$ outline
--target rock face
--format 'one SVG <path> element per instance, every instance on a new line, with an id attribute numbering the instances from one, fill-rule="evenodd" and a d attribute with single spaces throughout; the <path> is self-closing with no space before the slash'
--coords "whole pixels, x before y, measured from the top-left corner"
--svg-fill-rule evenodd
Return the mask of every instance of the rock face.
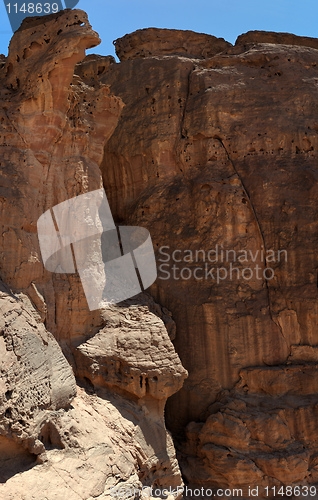
<path id="1" fill-rule="evenodd" d="M 54 337 L 47 331 L 34 313 L 34 309 L 26 295 L 15 296 L 1 284 L 0 300 L 1 322 L 0 349 L 0 447 L 2 451 L 0 461 L 1 466 L 0 481 L 4 480 L 20 470 L 26 465 L 34 465 L 36 456 L 45 451 L 44 443 L 40 442 L 50 414 L 60 409 L 67 409 L 76 395 L 76 382 L 72 371 Z"/>
<path id="2" fill-rule="evenodd" d="M 317 463 L 315 459 L 317 451 L 317 391 L 312 382 L 317 373 L 317 365 L 304 365 L 303 359 L 301 365 L 286 365 L 271 367 L 242 369 L 241 380 L 233 390 L 220 393 L 216 401 L 209 409 L 210 414 L 205 423 L 193 422 L 189 423 L 186 429 L 186 442 L 181 446 L 179 459 L 182 466 L 184 477 L 194 484 L 227 488 L 241 488 L 246 494 L 250 485 L 258 486 L 264 494 L 264 488 L 295 484 L 308 485 L 317 483 Z"/>
<path id="3" fill-rule="evenodd" d="M 94 387 L 106 387 L 113 391 L 125 391 L 139 400 L 156 400 L 163 409 L 167 398 L 181 389 L 186 373 L 172 347 L 171 341 L 161 319 L 155 317 L 149 310 L 154 303 L 150 297 L 140 295 L 138 301 L 130 301 L 130 306 L 122 310 L 112 306 L 107 312 L 107 324 L 95 336 L 76 348 L 74 355 L 78 373 L 88 379 Z M 129 301 L 123 303 L 128 305 Z"/>
<path id="4" fill-rule="evenodd" d="M 77 396 L 73 401 L 71 409 L 50 414 L 42 436 L 46 449 L 45 456 L 41 455 L 40 459 L 30 467 L 30 459 L 24 458 L 23 467 L 16 471 L 11 457 L 10 477 L 5 484 L 0 485 L 0 496 L 11 500 L 22 499 L 30 500 L 38 497 L 40 492 L 42 498 L 98 499 L 109 499 L 114 498 L 116 490 L 127 492 L 126 498 L 134 498 L 137 491 L 148 486 L 162 489 L 171 485 L 174 489 L 182 484 L 173 444 L 171 437 L 167 434 L 161 421 L 150 418 L 146 410 L 138 404 L 107 392 L 100 392 L 93 394 L 79 387 Z M 10 444 L 11 456 L 16 451 Z M 20 451 L 20 466 L 22 459 Z"/>
<path id="5" fill-rule="evenodd" d="M 89 86 L 74 71 L 75 65 L 85 57 L 85 49 L 99 44 L 99 36 L 91 29 L 84 11 L 69 10 L 55 15 L 25 20 L 11 40 L 8 58 L 0 57 L 0 141 L 1 281 L 0 298 L 1 320 L 0 347 L 0 479 L 0 497 L 14 500 L 112 498 L 111 488 L 182 487 L 182 481 L 171 436 L 166 431 L 163 412 L 166 399 L 181 387 L 187 373 L 181 364 L 168 334 L 175 335 L 175 324 L 168 311 L 145 294 L 107 309 L 90 313 L 78 274 L 52 274 L 44 269 L 40 253 L 36 222 L 45 211 L 70 198 L 102 187 L 101 164 L 105 144 L 116 127 L 123 105 L 120 98 L 110 93 L 109 88 L 97 79 Z M 97 76 L 107 69 L 113 58 L 104 59 L 96 68 Z M 172 498 L 181 496 L 179 491 Z"/>
<path id="6" fill-rule="evenodd" d="M 221 53 L 203 54 L 199 49 L 199 34 L 192 49 L 180 50 L 178 31 L 167 44 L 161 33 L 151 29 L 137 32 L 115 42 L 121 63 L 111 65 L 98 79 L 125 103 L 117 128 L 105 147 L 102 169 L 105 188 L 117 221 L 149 227 L 157 253 L 158 279 L 150 289 L 155 300 L 172 311 L 177 329 L 175 347 L 189 375 L 182 389 L 169 399 L 166 411 L 167 426 L 177 435 L 188 425 L 186 438 L 180 446 L 180 457 L 186 479 L 194 484 L 243 486 L 299 483 L 308 484 L 316 481 L 316 456 L 315 421 L 317 399 L 315 349 L 317 345 L 317 219 L 317 154 L 318 144 L 316 119 L 317 41 L 292 35 L 253 32 L 240 36 L 234 47 L 225 47 Z M 88 85 L 97 77 L 92 57 L 77 66 L 76 71 Z M 299 414 L 307 415 L 300 423 Z"/>
<path id="7" fill-rule="evenodd" d="M 285 34 L 254 32 L 241 35 L 234 46 L 208 35 L 152 28 L 127 35 L 115 43 L 120 64 L 111 57 L 91 56 L 84 59 L 85 49 L 100 42 L 83 12 L 76 10 L 25 21 L 12 40 L 8 57 L 0 59 L 1 134 L 0 141 L 1 261 L 0 408 L 0 496 L 9 500 L 42 498 L 110 498 L 123 487 L 125 498 L 136 498 L 141 487 L 177 488 L 182 482 L 172 440 L 164 425 L 164 406 L 167 423 L 177 438 L 179 458 L 185 479 L 194 486 L 243 488 L 298 484 L 309 485 L 318 482 L 317 385 L 317 244 L 318 224 L 316 151 L 318 147 L 316 115 L 317 97 L 317 40 Z M 100 187 L 104 185 L 116 222 L 149 228 L 156 251 L 159 275 L 150 292 L 106 309 L 89 313 L 78 275 L 57 275 L 44 271 L 35 227 L 38 217 L 57 203 Z"/>
<path id="8" fill-rule="evenodd" d="M 278 44 L 298 46 L 308 47 L 318 49 L 318 42 L 317 38 L 303 37 L 292 34 L 286 33 L 281 33 L 261 31 L 251 31 L 246 33 L 239 36 L 236 41 L 235 46 L 241 46 L 247 44 Z"/>
<path id="9" fill-rule="evenodd" d="M 231 47 L 231 44 L 222 38 L 217 38 L 213 36 L 189 31 L 175 30 L 152 28 L 138 30 L 119 39 L 114 42 L 117 56 L 122 61 L 139 58 L 144 58 L 174 54 L 178 54 L 184 57 L 204 59 L 209 58 Z"/>

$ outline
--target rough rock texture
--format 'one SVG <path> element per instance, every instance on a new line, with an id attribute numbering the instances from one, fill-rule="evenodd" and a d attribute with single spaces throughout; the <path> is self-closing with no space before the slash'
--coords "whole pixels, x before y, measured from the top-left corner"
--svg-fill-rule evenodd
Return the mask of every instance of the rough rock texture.
<path id="1" fill-rule="evenodd" d="M 88 86 L 74 71 L 75 64 L 85 57 L 85 49 L 99 44 L 99 36 L 91 29 L 84 11 L 70 10 L 54 15 L 26 20 L 12 38 L 8 57 L 0 60 L 0 221 L 1 227 L 0 250 L 1 259 L 0 274 L 3 285 L 0 294 L 1 325 L 0 344 L 0 483 L 0 498 L 12 500 L 110 498 L 110 486 L 143 488 L 143 486 L 173 487 L 182 486 L 182 481 L 171 437 L 166 431 L 163 410 L 167 397 L 180 388 L 187 374 L 175 352 L 168 334 L 175 335 L 175 325 L 168 311 L 144 294 L 127 303 L 100 311 L 89 311 L 78 275 L 51 274 L 44 269 L 40 253 L 36 224 L 40 215 L 57 204 L 75 196 L 102 187 L 100 168 L 104 146 L 116 126 L 124 103 L 97 79 Z M 104 61 L 100 70 L 99 62 L 96 67 L 97 76 L 108 68 Z"/>
<path id="2" fill-rule="evenodd" d="M 54 337 L 45 329 L 38 316 L 36 315 L 28 297 L 22 294 L 15 296 L 1 284 L 0 291 L 0 403 L 0 447 L 2 451 L 0 458 L 0 481 L 4 480 L 8 475 L 19 471 L 15 467 L 23 467 L 23 463 L 17 464 L 21 457 L 21 461 L 32 459 L 31 463 L 35 461 L 36 455 L 44 452 L 45 448 L 40 438 L 50 414 L 55 410 L 67 409 L 76 395 L 76 382 L 72 371 Z"/>
<path id="3" fill-rule="evenodd" d="M 79 386 L 77 395 L 69 411 L 52 412 L 44 429 L 42 438 L 46 447 L 46 453 L 39 458 L 42 463 L 34 464 L 32 470 L 25 459 L 23 473 L 12 475 L 15 470 L 10 468 L 12 477 L 4 484 L 0 486 L 0 498 L 12 500 L 31 500 L 40 498 L 57 499 L 85 500 L 114 498 L 115 487 L 130 492 L 148 486 L 163 488 L 171 484 L 174 488 L 182 484 L 172 439 L 166 432 L 162 420 L 149 417 L 148 411 L 137 403 L 106 392 L 91 394 Z M 127 494 L 123 498 L 136 498 Z"/>
<path id="4" fill-rule="evenodd" d="M 317 403 L 316 360 L 311 358 L 317 345 L 317 246 L 318 223 L 317 186 L 317 75 L 318 53 L 315 41 L 284 34 L 248 33 L 241 37 L 235 46 L 211 57 L 202 59 L 181 56 L 177 44 L 166 52 L 162 39 L 155 45 L 153 29 L 132 34 L 116 42 L 122 62 L 112 65 L 98 78 L 126 103 L 117 127 L 106 146 L 102 168 L 105 188 L 117 221 L 149 227 L 157 253 L 158 279 L 150 290 L 157 301 L 171 310 L 177 327 L 175 347 L 189 375 L 182 389 L 167 402 L 166 417 L 169 426 L 182 442 L 183 429 L 190 421 L 186 438 L 180 447 L 185 476 L 189 482 L 232 485 L 265 484 L 270 476 L 273 484 L 310 483 L 316 481 L 315 473 L 317 448 L 306 429 L 316 429 L 315 407 Z M 76 67 L 88 84 L 95 79 L 92 60 Z M 246 252 L 246 260 L 233 262 L 233 253 L 223 260 L 219 249 Z M 218 262 L 209 262 L 206 256 L 219 245 Z M 263 273 L 267 267 L 274 271 L 274 279 L 265 279 Z M 246 267 L 253 270 L 252 277 L 244 279 L 241 274 Z M 222 268 L 220 279 L 217 283 L 216 268 Z M 237 268 L 230 279 L 230 264 Z M 198 267 L 203 268 L 195 280 L 194 273 Z M 214 273 L 205 277 L 205 266 Z M 179 269 L 188 268 L 183 279 Z M 175 250 L 179 251 L 174 262 L 171 254 Z M 173 277 L 173 264 L 179 271 Z M 302 423 L 298 417 L 307 414 Z"/>
<path id="5" fill-rule="evenodd" d="M 210 35 L 188 31 L 151 28 L 136 31 L 121 38 L 114 41 L 116 53 L 121 62 L 131 59 L 168 55 L 171 54 L 178 54 L 183 57 L 208 58 L 229 48 L 231 44 L 222 38 L 217 38 Z"/>
<path id="6" fill-rule="evenodd" d="M 8 57 L 0 60 L 1 133 L 0 142 L 1 259 L 0 276 L 4 284 L 0 297 L 3 322 L 0 338 L 1 367 L 0 378 L 0 497 L 12 500 L 50 499 L 110 498 L 110 487 L 179 486 L 182 482 L 171 437 L 166 431 L 163 411 L 166 398 L 171 395 L 165 412 L 168 425 L 177 438 L 180 462 L 187 482 L 201 486 L 238 487 L 318 483 L 317 384 L 317 245 L 318 225 L 317 186 L 317 41 L 292 35 L 254 32 L 241 35 L 234 47 L 223 40 L 206 35 L 170 30 L 141 30 L 116 41 L 116 50 L 122 62 L 117 65 L 112 57 L 90 56 L 83 60 L 86 48 L 98 44 L 98 35 L 91 30 L 84 12 L 76 10 L 25 22 L 12 40 Z M 42 268 L 35 223 L 44 211 L 69 198 L 101 187 L 100 163 L 107 195 L 116 221 L 149 228 L 157 253 L 159 277 L 150 290 L 154 300 L 145 294 L 108 309 L 89 313 L 78 275 L 53 275 Z M 234 252 L 246 251 L 246 259 L 234 261 L 234 277 L 229 275 Z M 190 377 L 181 388 L 186 373 L 169 339 L 168 332 Z M 218 246 L 218 262 L 209 261 L 206 254 Z M 267 267 L 273 268 L 274 279 L 263 278 Z M 255 270 L 248 279 L 241 276 L 246 267 Z M 75 380 L 66 358 L 72 366 L 78 386 L 75 397 Z M 227 262 L 219 253 L 232 251 Z M 216 268 L 223 268 L 217 281 Z"/>
<path id="7" fill-rule="evenodd" d="M 162 320 L 149 311 L 156 306 L 151 297 L 143 296 L 107 310 L 107 326 L 95 336 L 75 349 L 76 373 L 83 386 L 77 389 L 74 375 L 54 337 L 46 331 L 28 297 L 22 294 L 15 296 L 2 285 L 0 300 L 1 323 L 0 354 L 0 484 L 0 497 L 12 500 L 34 500 L 41 493 L 41 498 L 70 499 L 112 498 L 116 487 L 126 490 L 141 489 L 147 486 L 162 489 L 169 487 L 176 489 L 182 482 L 172 440 L 165 428 L 163 410 L 167 397 L 181 387 L 186 374 L 175 352 Z M 105 357 L 104 347 L 107 343 L 114 347 Z M 98 349 L 96 354 L 88 350 L 92 345 Z"/>
<path id="8" fill-rule="evenodd" d="M 302 358 L 302 365 L 248 368 L 242 371 L 241 378 L 235 389 L 218 394 L 217 400 L 208 410 L 209 415 L 205 423 L 191 422 L 186 429 L 186 443 L 181 444 L 179 458 L 184 476 L 192 484 L 234 488 L 241 487 L 246 494 L 250 485 L 259 486 L 263 492 L 265 487 L 299 484 L 303 485 L 316 484 L 318 480 L 317 455 L 318 438 L 317 425 L 318 397 L 313 381 L 317 375 L 317 365 L 305 366 Z"/>
<path id="9" fill-rule="evenodd" d="M 121 304 L 131 305 L 123 309 L 113 306 L 105 313 L 106 325 L 94 337 L 79 345 L 75 350 L 74 355 L 78 373 L 80 377 L 86 377 L 94 387 L 106 387 L 113 391 L 124 391 L 140 400 L 156 399 L 163 410 L 167 398 L 179 390 L 182 386 L 186 373 L 181 364 L 162 321 L 149 311 L 149 300 L 141 294 L 138 300 L 126 301 Z"/>
<path id="10" fill-rule="evenodd" d="M 236 41 L 235 46 L 241 46 L 247 44 L 257 44 L 261 43 L 265 44 L 278 44 L 300 46 L 308 47 L 318 49 L 318 39 L 316 38 L 298 36 L 293 34 L 287 33 L 281 33 L 261 31 L 250 31 L 246 33 L 239 36 Z"/>
<path id="11" fill-rule="evenodd" d="M 28 27 L 27 19 L 23 30 L 16 32 L 10 44 L 9 54 L 2 72 L 1 141 L 1 215 L 2 233 L 0 252 L 2 262 L 1 277 L 10 286 L 26 290 L 41 313 L 49 330 L 61 340 L 80 335 L 92 327 L 100 324 L 100 314 L 87 312 L 86 302 L 78 276 L 73 275 L 63 276 L 45 272 L 39 252 L 36 224 L 40 215 L 56 204 L 74 196 L 102 187 L 98 164 L 102 157 L 104 144 L 114 129 L 123 105 L 119 98 L 109 95 L 109 90 L 103 85 L 87 86 L 78 78 L 73 79 L 74 65 L 85 56 L 85 48 L 99 44 L 99 37 L 91 28 L 84 13 L 73 10 L 62 15 L 43 17 L 36 27 Z"/>

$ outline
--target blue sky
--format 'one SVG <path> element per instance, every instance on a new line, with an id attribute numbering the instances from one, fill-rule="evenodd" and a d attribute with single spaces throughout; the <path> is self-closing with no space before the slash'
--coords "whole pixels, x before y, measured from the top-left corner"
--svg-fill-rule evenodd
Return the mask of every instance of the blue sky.
<path id="1" fill-rule="evenodd" d="M 289 32 L 305 36 L 318 37 L 318 0 L 192 0 L 79 0 L 77 7 L 86 11 L 93 27 L 100 35 L 102 42 L 100 46 L 87 52 L 94 52 L 104 55 L 115 55 L 112 41 L 125 34 L 141 28 L 150 27 L 185 29 L 212 34 L 224 38 L 234 44 L 237 35 L 250 30 L 263 30 Z M 0 53 L 7 55 L 7 49 L 12 33 L 4 5 L 0 0 Z"/>

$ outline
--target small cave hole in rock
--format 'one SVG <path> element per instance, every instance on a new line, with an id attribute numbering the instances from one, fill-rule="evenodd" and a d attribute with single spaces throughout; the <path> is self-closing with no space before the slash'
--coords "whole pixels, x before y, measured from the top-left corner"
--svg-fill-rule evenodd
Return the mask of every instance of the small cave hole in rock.
<path id="1" fill-rule="evenodd" d="M 88 392 L 93 393 L 95 392 L 94 386 L 90 379 L 86 377 L 82 377 L 84 378 L 85 385 Z"/>
<path id="2" fill-rule="evenodd" d="M 11 418 L 12 414 L 12 410 L 11 408 L 7 408 L 5 412 L 5 417 L 7 418 Z"/>
<path id="3" fill-rule="evenodd" d="M 39 437 L 41 441 L 44 445 L 47 450 L 54 449 L 64 449 L 64 446 L 61 440 L 60 434 L 55 426 L 52 422 L 46 422 L 43 426 Z"/>
<path id="4" fill-rule="evenodd" d="M 8 401 L 12 396 L 13 391 L 12 390 L 8 390 L 7 392 L 6 390 L 5 396 Z"/>
<path id="5" fill-rule="evenodd" d="M 148 378 L 145 379 L 146 393 L 149 393 L 150 391 L 149 381 Z"/>
<path id="6" fill-rule="evenodd" d="M 103 74 L 106 68 L 105 66 L 99 66 L 98 69 L 98 73 L 96 74 L 100 75 Z"/>

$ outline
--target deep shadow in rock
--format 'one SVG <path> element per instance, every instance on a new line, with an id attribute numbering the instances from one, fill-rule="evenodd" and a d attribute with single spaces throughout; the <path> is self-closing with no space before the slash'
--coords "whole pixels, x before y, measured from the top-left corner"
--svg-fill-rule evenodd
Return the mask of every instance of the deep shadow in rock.
<path id="1" fill-rule="evenodd" d="M 2 436 L 0 436 L 0 483 L 5 483 L 9 479 L 15 475 L 30 469 L 36 464 L 36 455 L 30 453 L 23 448 L 23 447 L 12 440 Z"/>

